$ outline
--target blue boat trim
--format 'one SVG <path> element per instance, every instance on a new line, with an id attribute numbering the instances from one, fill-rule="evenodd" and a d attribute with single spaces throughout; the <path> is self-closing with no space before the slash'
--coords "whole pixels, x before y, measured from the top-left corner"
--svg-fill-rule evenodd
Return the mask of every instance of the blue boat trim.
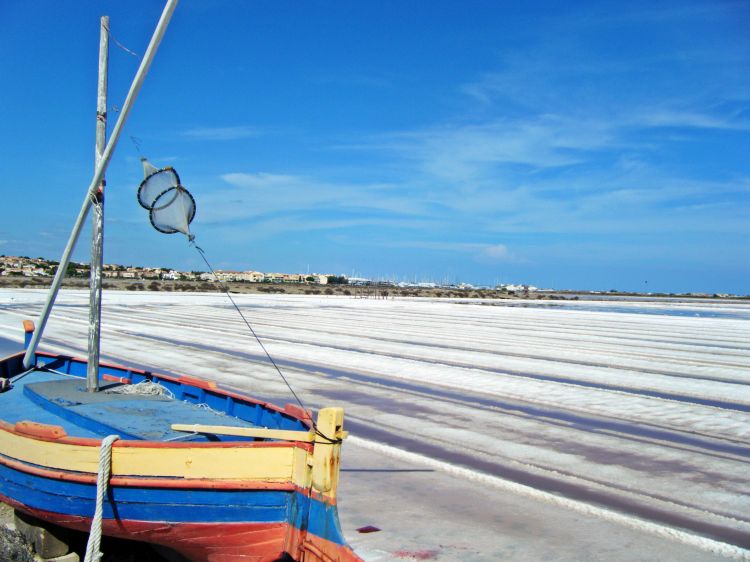
<path id="1" fill-rule="evenodd" d="M 337 507 L 296 491 L 254 490 L 230 490 L 120 486 L 111 486 L 109 495 L 103 503 L 103 519 L 178 523 L 266 523 L 271 522 L 288 523 L 304 531 L 305 521 L 309 522 L 306 530 L 320 537 L 340 545 L 346 545 L 338 522 Z M 96 485 L 47 478 L 17 470 L 0 463 L 0 494 L 34 510 L 49 511 L 52 505 L 55 513 L 75 517 L 93 518 Z"/>

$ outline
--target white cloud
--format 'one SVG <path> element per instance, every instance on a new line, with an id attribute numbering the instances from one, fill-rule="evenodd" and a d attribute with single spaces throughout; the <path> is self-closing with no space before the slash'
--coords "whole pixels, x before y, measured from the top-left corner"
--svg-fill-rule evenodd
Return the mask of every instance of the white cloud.
<path id="1" fill-rule="evenodd" d="M 508 261 L 511 257 L 507 247 L 501 243 L 484 247 L 480 252 L 479 257 L 484 260 L 497 262 Z"/>

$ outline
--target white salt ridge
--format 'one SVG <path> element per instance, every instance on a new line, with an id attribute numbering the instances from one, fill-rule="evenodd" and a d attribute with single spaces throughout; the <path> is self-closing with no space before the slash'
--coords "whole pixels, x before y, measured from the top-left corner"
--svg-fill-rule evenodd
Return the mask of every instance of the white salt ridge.
<path id="1" fill-rule="evenodd" d="M 519 495 L 550 503 L 584 514 L 620 524 L 627 527 L 680 542 L 714 554 L 737 560 L 750 561 L 750 550 L 710 539 L 631 516 L 573 500 L 510 481 L 480 473 L 380 443 L 355 437 L 350 437 L 353 443 L 395 458 L 401 458 L 413 463 L 431 467 L 454 475 L 459 478 L 473 481 L 483 485 L 490 486 Z"/>
<path id="2" fill-rule="evenodd" d="M 557 308 L 549 309 L 467 305 L 429 300 L 369 300 L 286 296 L 234 295 L 275 358 L 307 365 L 306 370 L 283 368 L 304 400 L 330 404 L 329 395 L 346 403 L 348 419 L 379 428 L 394 436 L 405 435 L 451 453 L 459 442 L 468 462 L 472 457 L 610 491 L 701 520 L 747 532 L 750 503 L 746 492 L 750 485 L 748 457 L 668 440 L 637 438 L 639 428 L 663 428 L 677 436 L 694 437 L 720 445 L 750 447 L 750 415 L 746 412 L 688 402 L 693 398 L 750 405 L 750 321 L 740 318 L 706 318 L 637 314 Z M 262 396 L 288 395 L 273 368 L 260 358 L 262 352 L 223 295 L 104 292 L 103 353 L 155 369 L 207 377 Z M 83 353 L 86 343 L 88 293 L 64 291 L 48 327 L 47 337 L 60 342 L 53 351 Z M 636 433 L 590 431 L 585 425 L 561 423 L 496 407 L 475 407 L 471 397 L 528 405 L 587 418 L 630 424 Z M 20 319 L 36 316 L 45 296 L 39 291 L 0 291 L 0 336 L 21 341 Z M 374 377 L 378 384 L 336 379 L 315 373 L 315 366 Z M 750 305 L 700 304 L 700 309 L 750 315 Z M 478 478 L 494 478 L 437 458 L 441 469 L 472 473 Z M 644 396 L 643 391 L 674 394 L 689 401 Z M 415 395 L 398 387 L 402 383 L 421 385 L 426 391 Z M 432 391 L 443 389 L 463 399 L 447 402 Z M 585 387 L 575 382 L 624 387 L 625 391 Z M 528 378 L 521 374 L 572 379 L 568 383 Z M 732 557 L 737 547 L 726 545 L 729 550 L 705 548 Z M 627 303 L 635 312 L 649 303 Z M 242 355 L 248 353 L 259 358 L 248 362 Z M 585 513 L 599 517 L 599 507 Z M 684 305 L 658 303 L 660 308 Z"/>
<path id="3" fill-rule="evenodd" d="M 711 435 L 718 434 L 728 438 L 744 439 L 750 436 L 750 417 L 747 413 L 609 390 L 581 387 L 575 384 L 575 380 L 674 394 L 680 396 L 731 402 L 750 406 L 750 392 L 742 385 L 687 379 L 676 373 L 672 376 L 646 374 L 615 368 L 618 358 L 610 356 L 612 367 L 606 368 L 588 366 L 575 369 L 573 365 L 555 363 L 554 359 L 522 359 L 508 356 L 488 357 L 480 353 L 437 349 L 422 349 L 423 361 L 412 345 L 407 352 L 413 359 L 381 355 L 403 353 L 403 345 L 336 336 L 318 335 L 309 343 L 266 340 L 265 345 L 276 357 L 407 381 L 459 389 L 470 387 L 482 393 L 541 405 L 552 404 L 571 410 L 683 429 Z M 132 310 L 120 316 L 117 327 L 120 331 L 136 325 L 139 332 L 189 342 L 184 336 L 199 336 L 197 343 L 223 348 L 241 350 L 248 335 L 231 315 L 226 322 L 226 312 L 209 309 L 201 322 L 206 329 L 193 328 L 187 335 L 179 315 L 152 314 L 146 324 L 136 322 Z M 66 320 L 67 337 L 82 338 L 88 325 L 77 309 L 63 308 L 56 313 Z M 374 301 L 380 308 L 403 308 L 403 302 L 339 299 L 336 307 L 354 310 L 372 308 Z M 750 376 L 750 368 L 720 366 L 699 368 L 730 380 L 740 381 Z M 544 381 L 483 371 L 483 366 L 534 374 L 570 378 L 572 383 Z M 504 308 L 499 311 L 508 314 L 541 313 L 545 316 L 569 311 Z M 369 334 L 377 327 L 384 331 L 383 321 L 393 328 L 387 317 L 375 318 L 368 314 L 363 321 L 372 323 Z M 216 305 L 216 295 L 191 299 L 191 305 Z M 445 303 L 408 303 L 438 310 L 444 313 Z M 133 348 L 137 358 L 139 346 L 131 346 L 126 340 L 117 342 L 117 349 Z M 148 300 L 171 302 L 180 296 L 158 295 Z M 499 307 L 470 307 L 452 306 L 453 309 L 469 308 L 494 313 Z M 669 317 L 669 323 L 694 322 L 693 318 Z M 280 330 L 259 328 L 258 333 L 272 337 Z M 351 347 L 352 351 L 325 347 L 326 342 Z M 438 363 L 443 361 L 474 364 L 473 368 Z M 487 325 L 479 323 L 476 327 L 480 332 L 489 331 Z M 120 302 L 130 296 L 121 294 L 113 300 Z M 221 334 L 216 334 L 213 326 L 222 324 Z M 212 370 L 211 377 L 221 380 L 221 374 Z M 514 351 L 529 352 L 520 343 Z M 111 315 L 105 320 L 111 325 L 117 316 Z M 575 352 L 567 350 L 564 356 L 571 359 Z M 596 313 L 617 318 L 617 313 Z M 640 319 L 648 323 L 653 317 Z M 231 322 L 233 330 L 225 330 Z M 723 321 L 734 324 L 738 321 Z"/>

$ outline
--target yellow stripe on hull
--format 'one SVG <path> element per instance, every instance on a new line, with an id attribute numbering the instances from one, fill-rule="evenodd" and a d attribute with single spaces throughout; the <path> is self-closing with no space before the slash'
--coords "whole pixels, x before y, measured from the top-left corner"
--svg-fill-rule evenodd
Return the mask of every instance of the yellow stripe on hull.
<path id="1" fill-rule="evenodd" d="M 309 486 L 308 451 L 296 446 L 268 447 L 180 447 L 158 446 L 118 447 L 116 442 L 112 452 L 112 477 L 171 477 L 195 479 L 230 480 L 248 480 L 272 482 L 291 482 L 301 487 Z M 16 434 L 5 430 L 0 430 L 0 454 L 10 458 L 44 467 L 76 472 L 97 474 L 99 460 L 99 447 L 41 440 Z"/>

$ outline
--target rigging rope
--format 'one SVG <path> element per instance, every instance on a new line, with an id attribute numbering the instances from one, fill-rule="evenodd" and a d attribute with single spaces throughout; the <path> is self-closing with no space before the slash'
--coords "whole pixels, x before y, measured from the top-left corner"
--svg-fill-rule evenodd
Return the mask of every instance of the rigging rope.
<path id="1" fill-rule="evenodd" d="M 195 243 L 195 237 L 191 232 L 189 226 L 195 216 L 196 206 L 194 198 L 182 184 L 176 170 L 170 166 L 159 169 L 148 161 L 145 157 L 141 157 L 144 174 L 144 178 L 137 189 L 137 199 L 139 204 L 148 211 L 151 224 L 157 231 L 167 234 L 182 233 L 187 236 L 189 244 L 195 248 L 214 277 L 220 284 L 229 300 L 261 348 L 263 352 L 293 396 L 299 406 L 306 413 L 307 409 L 254 329 L 230 293 L 229 286 L 220 279 L 209 262 L 203 249 Z M 310 415 L 310 424 L 317 435 L 327 444 L 341 443 L 340 439 L 331 438 L 320 432 Z M 140 154 L 140 139 L 131 136 L 132 140 Z"/>
<path id="2" fill-rule="evenodd" d="M 132 135 L 131 134 L 130 138 L 135 147 L 137 152 L 138 152 L 139 158 L 144 159 L 144 157 L 141 151 L 141 146 L 142 140 L 139 138 Z"/>
<path id="3" fill-rule="evenodd" d="M 263 351 L 294 397 L 301 408 L 305 409 L 303 403 L 295 392 L 277 364 L 264 345 L 259 337 L 230 294 L 228 285 L 221 281 L 208 261 L 202 248 L 201 248 L 191 240 L 190 242 L 196 249 L 207 266 L 216 279 L 220 281 L 226 295 L 243 320 L 250 331 L 257 341 Z"/>
<path id="4" fill-rule="evenodd" d="M 108 34 L 110 38 L 114 41 L 117 46 L 125 52 L 137 58 L 140 58 L 140 55 L 129 49 L 120 43 L 112 33 L 108 26 L 104 26 L 104 27 Z"/>
<path id="5" fill-rule="evenodd" d="M 103 501 L 107 491 L 111 470 L 112 448 L 113 443 L 120 438 L 118 435 L 110 435 L 105 438 L 101 442 L 99 463 L 97 477 L 96 500 L 95 510 L 91 528 L 88 540 L 84 562 L 97 562 L 101 559 L 103 555 L 100 551 L 100 547 L 102 530 L 103 508 Z"/>
<path id="6" fill-rule="evenodd" d="M 307 410 L 276 362 L 271 355 L 254 329 L 230 294 L 228 285 L 219 279 L 210 263 L 206 257 L 204 250 L 197 245 L 191 238 L 190 243 L 198 252 L 215 279 L 219 281 L 226 295 L 258 343 L 268 359 L 275 369 L 303 411 L 307 412 Z M 319 431 L 312 417 L 310 417 L 310 422 L 316 435 L 322 439 L 324 444 L 338 444 L 343 442 L 343 440 L 329 437 Z"/>

